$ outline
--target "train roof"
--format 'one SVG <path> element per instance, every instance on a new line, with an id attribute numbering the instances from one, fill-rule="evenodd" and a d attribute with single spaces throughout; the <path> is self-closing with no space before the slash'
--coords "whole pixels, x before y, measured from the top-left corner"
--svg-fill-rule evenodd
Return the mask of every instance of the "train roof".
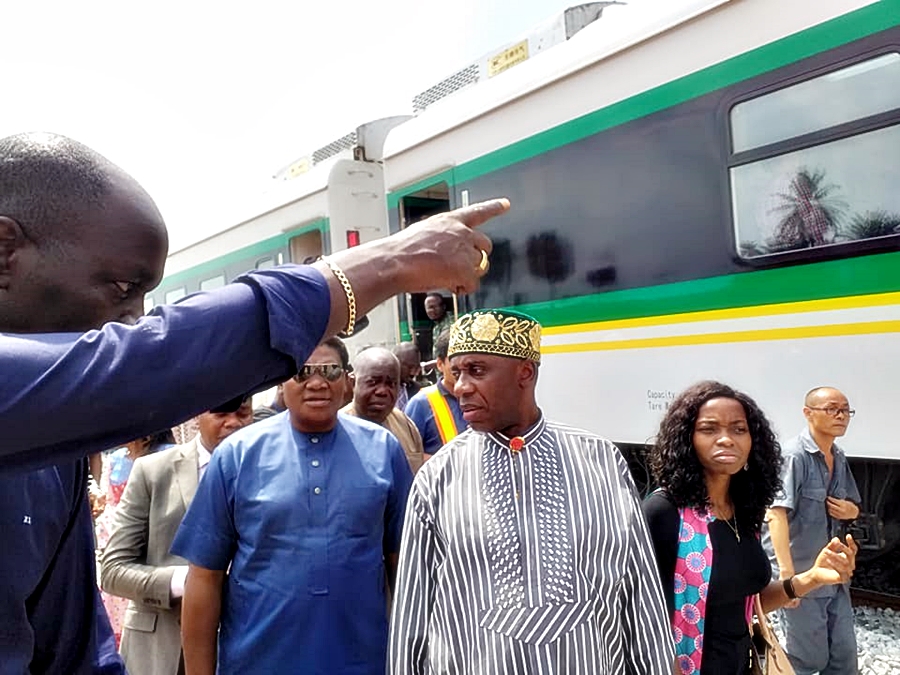
<path id="1" fill-rule="evenodd" d="M 385 145 L 385 159 L 389 159 L 434 137 L 451 130 L 544 87 L 694 19 L 723 5 L 741 0 L 695 0 L 688 5 L 682 5 L 650 17 L 639 12 L 639 5 L 632 3 L 622 6 L 609 6 L 602 19 L 587 26 L 571 39 L 503 73 L 502 77 L 493 78 L 459 91 L 433 104 L 414 118 L 391 132 Z"/>
<path id="2" fill-rule="evenodd" d="M 170 252 L 170 256 L 187 249 L 197 246 L 230 230 L 237 228 L 266 214 L 325 190 L 327 186 L 329 171 L 334 162 L 344 156 L 340 155 L 329 159 L 329 161 L 318 165 L 307 172 L 288 180 L 272 181 L 264 192 L 250 194 L 235 207 L 234 217 L 230 219 L 230 224 L 202 239 L 194 241 Z"/>
<path id="3" fill-rule="evenodd" d="M 383 144 L 371 159 L 388 158 L 411 148 L 425 140 L 456 127 L 606 57 L 640 42 L 711 9 L 734 0 L 697 0 L 690 5 L 654 18 L 649 21 L 624 14 L 633 11 L 633 6 L 616 2 L 590 3 L 571 7 L 556 15 L 520 40 L 547 42 L 546 33 L 553 22 L 572 23 L 570 16 L 593 9 L 599 19 L 601 9 L 607 10 L 601 21 L 587 20 L 568 28 L 571 33 L 563 44 L 554 44 L 552 49 L 537 50 L 537 55 L 503 72 L 501 77 L 489 78 L 433 102 L 416 116 L 396 126 L 380 139 Z M 235 209 L 235 215 L 225 227 L 170 252 L 170 265 L 176 269 L 184 252 L 208 247 L 210 242 L 267 214 L 326 190 L 331 166 L 340 159 L 353 157 L 353 146 L 357 140 L 358 130 L 316 151 L 301 158 L 280 169 L 265 191 L 248 195 Z M 597 24 L 608 26 L 600 32 Z M 378 124 L 380 120 L 360 127 Z M 352 143 L 343 142 L 352 137 Z"/>

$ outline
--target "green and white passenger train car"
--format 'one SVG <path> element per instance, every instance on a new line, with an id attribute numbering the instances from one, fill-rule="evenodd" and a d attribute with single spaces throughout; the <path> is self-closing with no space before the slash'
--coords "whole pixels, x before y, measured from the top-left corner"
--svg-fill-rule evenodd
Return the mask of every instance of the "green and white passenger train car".
<path id="1" fill-rule="evenodd" d="M 336 144 L 321 151 L 322 159 L 311 170 L 306 167 L 289 181 L 273 183 L 273 189 L 257 198 L 257 203 L 248 207 L 246 217 L 221 232 L 170 254 L 167 260 L 165 277 L 157 288 L 145 296 L 145 309 L 149 311 L 155 305 L 172 303 L 189 294 L 222 286 L 248 270 L 263 269 L 290 262 L 307 263 L 331 251 L 381 238 L 388 234 L 383 167 L 378 157 L 386 132 L 409 116 L 403 116 L 370 122 Z M 398 323 L 396 303 L 386 303 L 369 314 L 367 331 L 350 340 L 351 346 L 395 343 Z M 297 171 L 296 163 L 286 171 Z"/>
<path id="2" fill-rule="evenodd" d="M 699 0 L 686 12 L 639 21 L 634 7 L 608 7 L 602 19 L 571 39 L 492 78 L 458 91 L 392 128 L 374 152 L 357 152 L 356 166 L 377 169 L 384 200 L 369 209 L 372 221 L 343 221 L 331 232 L 328 210 L 309 207 L 315 201 L 342 202 L 323 177 L 316 191 L 212 238 L 206 247 L 173 254 L 176 264 L 155 295 L 172 292 L 172 283 L 251 268 L 263 260 L 298 260 L 291 243 L 295 231 L 329 234 L 322 250 L 344 246 L 348 229 L 380 236 L 431 212 L 498 195 L 511 197 L 513 211 L 484 227 L 496 244 L 481 291 L 460 301 L 461 307 L 514 306 L 538 317 L 546 328 L 538 396 L 547 415 L 599 432 L 626 447 L 645 445 L 672 395 L 698 379 L 719 378 L 755 396 L 785 437 L 800 432 L 802 395 L 813 386 L 829 383 L 845 391 L 858 412 L 844 441 L 866 502 L 858 533 L 872 555 L 896 549 L 900 540 L 900 441 L 893 425 L 900 372 L 900 0 Z M 420 297 L 398 298 L 359 340 L 389 343 L 425 327 Z"/>

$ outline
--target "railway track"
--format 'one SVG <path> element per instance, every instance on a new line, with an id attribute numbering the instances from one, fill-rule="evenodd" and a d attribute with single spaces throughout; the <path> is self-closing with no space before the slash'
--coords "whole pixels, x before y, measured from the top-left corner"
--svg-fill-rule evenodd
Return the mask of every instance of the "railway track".
<path id="1" fill-rule="evenodd" d="M 850 591 L 852 601 L 854 606 L 863 606 L 875 608 L 888 608 L 900 611 L 900 596 L 866 589 L 851 587 Z"/>

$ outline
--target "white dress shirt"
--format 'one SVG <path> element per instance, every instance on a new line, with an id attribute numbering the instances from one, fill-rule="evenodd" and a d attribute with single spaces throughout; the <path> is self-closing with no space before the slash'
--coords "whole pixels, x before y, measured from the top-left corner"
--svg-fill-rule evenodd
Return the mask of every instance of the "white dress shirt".
<path id="1" fill-rule="evenodd" d="M 184 586 L 188 570 L 188 566 L 178 566 L 174 572 L 170 584 L 171 595 L 173 599 L 183 597 L 184 593 Z M 211 457 L 211 451 L 205 447 L 201 436 L 197 435 L 198 464 L 198 479 L 202 479 L 203 475 Z"/>

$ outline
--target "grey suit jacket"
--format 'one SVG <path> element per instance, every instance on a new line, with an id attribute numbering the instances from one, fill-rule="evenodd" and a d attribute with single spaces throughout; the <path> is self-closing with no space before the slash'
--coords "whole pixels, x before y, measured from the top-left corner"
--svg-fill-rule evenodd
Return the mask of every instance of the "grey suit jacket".
<path id="1" fill-rule="evenodd" d="M 196 491 L 198 482 L 198 440 L 196 436 L 192 441 L 136 460 L 114 518 L 113 532 L 103 555 L 101 567 L 101 586 L 106 592 L 129 598 L 120 650 L 130 675 L 177 675 L 181 651 L 180 618 L 180 600 L 173 602 L 170 589 L 171 580 L 177 566 L 186 565 L 187 561 L 169 553 L 176 532 Z"/>

